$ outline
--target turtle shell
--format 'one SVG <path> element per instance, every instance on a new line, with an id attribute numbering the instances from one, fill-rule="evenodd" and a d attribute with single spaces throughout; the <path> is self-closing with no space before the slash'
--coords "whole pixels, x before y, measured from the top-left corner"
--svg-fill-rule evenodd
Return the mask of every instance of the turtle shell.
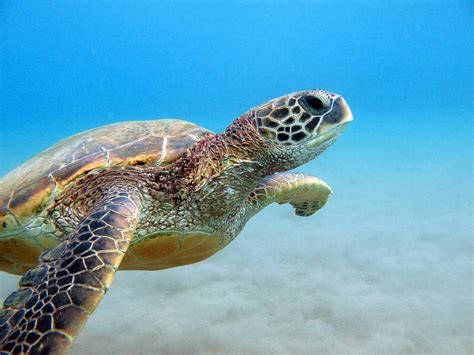
<path id="1" fill-rule="evenodd" d="M 190 122 L 171 119 L 146 121 L 135 121 L 113 124 L 94 129 L 77 134 L 60 142 L 45 150 L 7 174 L 0 182 L 0 236 L 9 224 L 22 224 L 23 219 L 30 219 L 39 212 L 72 181 L 91 170 L 114 165 L 131 165 L 160 166 L 169 164 L 174 161 L 185 152 L 188 147 L 204 136 L 213 133 Z"/>

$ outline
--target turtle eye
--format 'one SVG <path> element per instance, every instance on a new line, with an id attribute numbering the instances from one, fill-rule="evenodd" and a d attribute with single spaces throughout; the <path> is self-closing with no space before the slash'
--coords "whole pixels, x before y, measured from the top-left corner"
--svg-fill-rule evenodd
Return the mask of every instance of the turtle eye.
<path id="1" fill-rule="evenodd" d="M 325 106 L 323 101 L 319 98 L 311 95 L 307 95 L 300 98 L 300 103 L 305 109 L 313 114 L 320 114 L 322 110 L 324 110 Z"/>

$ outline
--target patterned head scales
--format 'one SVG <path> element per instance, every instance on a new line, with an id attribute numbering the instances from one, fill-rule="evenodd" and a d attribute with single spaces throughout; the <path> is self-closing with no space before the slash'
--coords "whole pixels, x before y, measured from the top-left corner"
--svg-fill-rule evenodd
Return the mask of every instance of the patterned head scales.
<path id="1" fill-rule="evenodd" d="M 302 91 L 287 95 L 270 101 L 255 109 L 254 124 L 261 135 L 278 143 L 285 145 L 293 145 L 302 143 L 312 139 L 316 136 L 340 124 L 351 120 L 352 116 L 350 110 L 344 100 L 340 95 L 321 90 L 311 90 L 307 91 Z"/>

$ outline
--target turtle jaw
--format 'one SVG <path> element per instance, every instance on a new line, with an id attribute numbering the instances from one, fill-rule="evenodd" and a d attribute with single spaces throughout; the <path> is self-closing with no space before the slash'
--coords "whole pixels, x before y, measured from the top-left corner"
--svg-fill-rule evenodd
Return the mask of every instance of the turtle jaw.
<path id="1" fill-rule="evenodd" d="M 314 138 L 308 141 L 307 146 L 309 149 L 314 148 L 319 146 L 325 143 L 327 143 L 335 141 L 342 133 L 350 120 L 339 124 L 331 128 L 324 131 L 323 133 L 319 134 Z"/>

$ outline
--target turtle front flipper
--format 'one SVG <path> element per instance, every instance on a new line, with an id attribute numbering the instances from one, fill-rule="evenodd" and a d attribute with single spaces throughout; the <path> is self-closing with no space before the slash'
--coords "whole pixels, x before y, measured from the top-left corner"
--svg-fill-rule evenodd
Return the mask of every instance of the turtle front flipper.
<path id="1" fill-rule="evenodd" d="M 39 266 L 26 272 L 20 282 L 20 289 L 9 295 L 4 302 L 4 308 L 0 310 L 0 352 L 43 354 L 64 354 L 68 349 L 108 289 L 129 245 L 139 219 L 140 205 L 139 199 L 127 191 L 116 191 L 112 196 L 102 199 L 63 242 L 41 255 Z"/>
<path id="2" fill-rule="evenodd" d="M 332 192 L 331 188 L 323 181 L 313 176 L 301 173 L 280 173 L 264 178 L 257 186 L 250 198 L 250 203 L 255 209 L 259 210 L 274 202 L 281 204 L 290 203 L 295 209 L 296 215 L 303 216 L 309 216 L 313 214 L 324 206 Z"/>

